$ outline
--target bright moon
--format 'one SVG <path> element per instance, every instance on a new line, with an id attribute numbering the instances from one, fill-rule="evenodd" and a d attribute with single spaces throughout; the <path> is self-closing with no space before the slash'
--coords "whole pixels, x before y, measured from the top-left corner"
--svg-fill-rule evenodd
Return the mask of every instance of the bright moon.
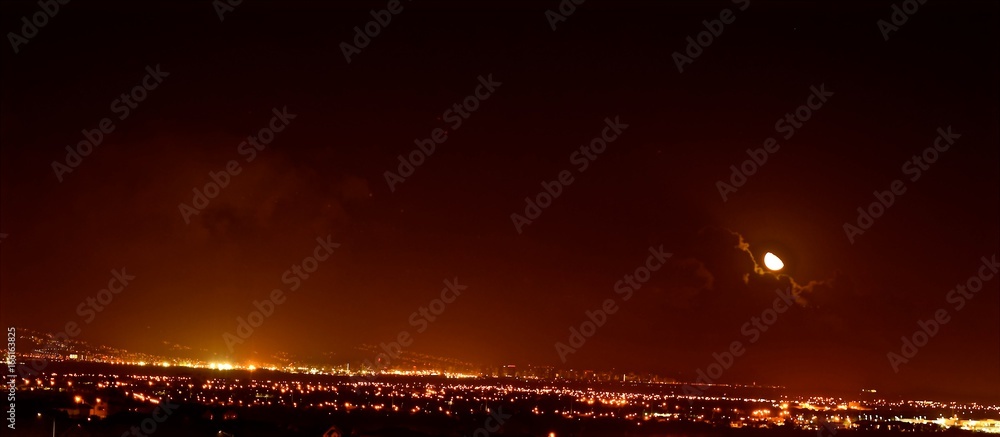
<path id="1" fill-rule="evenodd" d="M 773 271 L 781 270 L 784 266 L 783 262 L 775 255 L 769 252 L 764 255 L 764 263 L 767 268 Z"/>

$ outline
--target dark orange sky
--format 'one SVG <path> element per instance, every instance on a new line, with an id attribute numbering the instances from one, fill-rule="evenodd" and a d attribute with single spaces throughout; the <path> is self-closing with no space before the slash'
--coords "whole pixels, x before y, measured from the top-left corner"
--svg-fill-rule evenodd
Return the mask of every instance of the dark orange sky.
<path id="1" fill-rule="evenodd" d="M 927 3 L 885 42 L 875 23 L 890 16 L 892 3 L 847 4 L 739 2 L 655 4 L 590 0 L 552 30 L 544 14 L 558 2 L 485 4 L 410 3 L 348 64 L 340 47 L 386 2 L 354 2 L 339 8 L 318 3 L 243 3 L 220 20 L 210 3 L 68 3 L 26 45 L 2 50 L 0 128 L 0 254 L 3 324 L 56 332 L 75 320 L 86 341 L 155 352 L 164 340 L 236 360 L 283 351 L 360 359 L 356 345 L 391 341 L 402 330 L 416 331 L 409 315 L 440 295 L 443 280 L 457 277 L 468 288 L 415 338 L 410 350 L 473 361 L 648 370 L 690 381 L 734 340 L 747 340 L 740 326 L 769 307 L 786 280 L 755 272 L 750 253 L 779 252 L 797 284 L 817 283 L 726 371 L 720 380 L 851 390 L 863 388 L 956 398 L 987 397 L 1000 391 L 1000 281 L 993 279 L 960 311 L 947 300 L 948 291 L 969 279 L 998 248 L 997 5 L 990 3 Z M 564 365 L 553 347 L 607 298 L 618 299 L 614 283 L 644 263 L 651 245 L 674 254 Z M 222 337 L 277 287 L 288 297 L 245 343 L 229 352 Z M 886 357 L 941 307 L 952 319 L 896 374 Z M 735 20 L 680 73 L 672 57 L 724 9 L 736 10 Z M 116 126 L 77 168 L 58 179 L 51 165 L 108 116 Z M 907 189 L 852 245 L 843 228 L 898 178 Z M 724 202 L 716 186 L 771 136 L 781 147 Z M 510 218 L 565 170 L 574 179 L 520 234 Z M 385 175 L 438 128 L 449 132 L 430 157 L 391 191 Z M 188 224 L 178 209 L 232 160 L 241 170 Z M 89 324 L 76 310 L 122 268 L 136 278 Z M 328 236 L 341 246 L 292 292 L 282 277 Z M 903 164 L 933 145 L 938 127 L 962 134 L 915 182 Z M 581 171 L 578 154 L 615 116 L 629 126 Z M 251 161 L 243 140 L 270 124 L 276 107 L 295 115 Z M 797 110 L 820 85 L 833 95 L 791 134 L 776 121 Z M 500 85 L 455 127 L 446 111 L 475 92 L 489 75 Z M 126 114 L 115 101 L 158 65 L 167 74 Z M 39 6 L 31 2 L 3 2 L 2 30 L 15 33 Z M 736 248 L 742 235 L 750 252 Z"/>

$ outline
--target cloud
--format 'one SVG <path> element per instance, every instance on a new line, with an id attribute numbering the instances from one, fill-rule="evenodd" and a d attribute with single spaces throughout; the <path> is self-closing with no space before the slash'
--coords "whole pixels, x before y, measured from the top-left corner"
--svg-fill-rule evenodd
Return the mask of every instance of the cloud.
<path id="1" fill-rule="evenodd" d="M 749 244 L 741 234 L 727 229 L 716 227 L 707 227 L 699 231 L 688 247 L 679 248 L 671 269 L 672 275 L 670 282 L 674 300 L 696 300 L 703 306 L 738 306 L 773 298 L 775 290 L 790 290 L 800 306 L 813 306 L 823 300 L 820 295 L 833 293 L 835 289 L 848 287 L 849 283 L 844 277 L 812 280 L 803 283 L 798 281 L 790 275 L 766 270 L 757 260 Z M 675 303 L 674 306 L 686 307 L 699 306 L 696 302 Z"/>

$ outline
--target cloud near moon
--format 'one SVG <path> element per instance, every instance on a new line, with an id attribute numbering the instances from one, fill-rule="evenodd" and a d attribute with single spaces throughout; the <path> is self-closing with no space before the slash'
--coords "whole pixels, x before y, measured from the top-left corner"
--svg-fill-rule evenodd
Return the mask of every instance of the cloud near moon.
<path id="1" fill-rule="evenodd" d="M 687 250 L 677 250 L 679 254 L 686 256 L 677 256 L 676 268 L 685 272 L 689 277 L 685 284 L 697 288 L 701 299 L 714 295 L 724 295 L 735 300 L 741 300 L 739 295 L 748 294 L 742 297 L 751 297 L 758 294 L 769 297 L 776 290 L 790 290 L 799 305 L 808 306 L 815 304 L 815 294 L 821 290 L 833 288 L 836 279 L 811 280 L 803 284 L 789 275 L 769 270 L 755 258 L 749 244 L 740 233 L 717 227 L 708 227 L 699 231 L 695 240 Z M 685 294 L 694 298 L 690 292 Z"/>

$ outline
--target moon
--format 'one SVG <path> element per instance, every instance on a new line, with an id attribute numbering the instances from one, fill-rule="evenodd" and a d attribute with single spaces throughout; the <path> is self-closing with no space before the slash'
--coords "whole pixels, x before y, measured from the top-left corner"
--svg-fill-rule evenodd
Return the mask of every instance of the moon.
<path id="1" fill-rule="evenodd" d="M 767 252 L 764 256 L 763 260 L 765 265 L 769 270 L 776 271 L 781 270 L 784 266 L 783 261 L 775 255 L 773 253 Z"/>

